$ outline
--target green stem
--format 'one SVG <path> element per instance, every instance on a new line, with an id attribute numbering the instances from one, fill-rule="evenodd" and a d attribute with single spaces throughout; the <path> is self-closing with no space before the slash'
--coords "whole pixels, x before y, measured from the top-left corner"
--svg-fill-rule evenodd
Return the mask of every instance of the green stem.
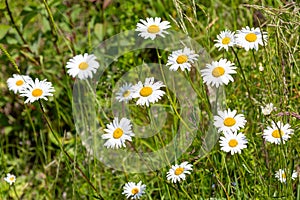
<path id="1" fill-rule="evenodd" d="M 6 50 L 2 44 L 0 44 L 0 48 L 1 50 L 7 57 L 14 67 L 17 72 L 17 73 L 21 74 L 20 70 L 19 70 L 18 66 L 14 60 L 11 56 Z"/>
<path id="2" fill-rule="evenodd" d="M 19 199 L 20 200 L 20 199 L 16 191 L 15 185 L 13 185 L 13 190 L 18 200 Z"/>

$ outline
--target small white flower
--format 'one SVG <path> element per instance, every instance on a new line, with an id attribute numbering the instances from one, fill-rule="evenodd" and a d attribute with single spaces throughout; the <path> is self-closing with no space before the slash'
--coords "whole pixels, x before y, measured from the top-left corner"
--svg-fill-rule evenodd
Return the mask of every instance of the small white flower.
<path id="1" fill-rule="evenodd" d="M 116 99 L 120 101 L 118 102 L 122 102 L 122 101 L 126 102 L 126 103 L 132 99 L 132 95 L 134 91 L 132 89 L 132 84 L 130 83 L 126 83 L 122 85 L 119 90 L 116 94 Z"/>
<path id="2" fill-rule="evenodd" d="M 275 124 L 273 121 L 271 127 L 270 126 L 265 129 L 263 133 L 263 138 L 267 141 L 272 143 L 279 144 L 280 144 L 282 139 L 283 143 L 284 144 L 286 140 L 287 141 L 294 132 L 294 130 L 289 128 L 291 128 L 292 127 L 288 124 L 285 124 L 285 125 L 281 122 L 279 121 Z"/>
<path id="3" fill-rule="evenodd" d="M 184 49 L 176 50 L 178 51 L 173 51 L 171 55 L 168 56 L 168 61 L 166 65 L 170 65 L 172 66 L 168 69 L 171 71 L 177 71 L 179 67 L 183 72 L 186 68 L 190 72 L 191 64 L 195 62 L 194 61 L 198 60 L 198 56 L 200 56 L 194 52 L 195 51 L 190 49 L 190 48 L 185 47 Z"/>
<path id="4" fill-rule="evenodd" d="M 217 36 L 217 40 L 215 40 L 216 44 L 214 46 L 218 48 L 219 52 L 223 47 L 227 52 L 230 46 L 234 46 L 235 42 L 235 37 L 234 32 L 233 32 L 226 30 L 224 31 L 223 31 Z"/>
<path id="5" fill-rule="evenodd" d="M 231 81 L 233 82 L 234 80 L 231 75 L 236 73 L 234 63 L 232 63 L 226 59 L 221 59 L 218 61 L 214 61 L 210 64 L 206 64 L 206 68 L 201 70 L 201 75 L 203 78 L 204 83 L 206 83 L 206 84 L 218 87 L 224 84 L 226 85 Z"/>
<path id="6" fill-rule="evenodd" d="M 287 175 L 291 175 L 290 174 L 286 174 L 285 170 L 283 169 L 278 169 L 280 170 L 276 171 L 275 176 L 281 183 L 285 183 L 286 181 Z M 296 171 L 294 169 L 291 177 L 292 180 L 295 180 L 296 179 L 298 175 Z"/>
<path id="7" fill-rule="evenodd" d="M 145 194 L 146 185 L 144 183 L 143 185 L 141 181 L 138 183 L 130 182 L 126 183 L 124 187 L 123 186 L 123 190 L 122 194 L 126 195 L 126 198 L 130 198 L 131 196 L 131 199 L 138 199 L 144 194 Z"/>
<path id="8" fill-rule="evenodd" d="M 15 175 L 8 173 L 6 177 L 5 176 L 4 180 L 11 185 L 14 183 L 15 183 L 16 179 Z"/>
<path id="9" fill-rule="evenodd" d="M 149 104 L 150 103 L 154 103 L 158 101 L 165 93 L 164 91 L 160 90 L 161 87 L 165 87 L 161 81 L 155 82 L 154 81 L 154 77 L 150 77 L 152 78 L 146 78 L 144 85 L 140 80 L 136 85 L 135 84 L 132 88 L 134 92 L 132 95 L 133 98 L 138 98 L 137 102 L 135 103 L 138 105 L 146 105 L 148 108 Z"/>
<path id="10" fill-rule="evenodd" d="M 264 66 L 263 68 L 262 63 L 259 63 L 259 71 L 262 72 L 264 71 Z"/>
<path id="11" fill-rule="evenodd" d="M 80 79 L 87 79 L 88 77 L 92 78 L 94 72 L 95 74 L 99 66 L 99 64 L 96 60 L 97 58 L 93 54 L 89 55 L 86 53 L 83 55 L 77 55 L 69 60 L 66 67 L 68 69 L 67 73 L 71 75 L 74 79 L 76 76 Z"/>
<path id="12" fill-rule="evenodd" d="M 170 180 L 174 183 L 182 181 L 180 180 L 185 180 L 186 176 L 186 174 L 190 174 L 192 170 L 192 165 L 187 162 L 184 162 L 179 165 L 178 164 L 174 165 L 173 164 L 171 168 L 167 173 L 167 180 Z"/>
<path id="13" fill-rule="evenodd" d="M 231 152 L 231 156 L 232 155 L 236 153 L 241 153 L 241 150 L 245 148 L 247 148 L 247 144 L 248 142 L 246 137 L 243 133 L 231 132 L 224 132 L 224 136 L 220 137 L 220 142 L 221 150 L 223 150 L 225 152 Z"/>
<path id="14" fill-rule="evenodd" d="M 105 147 L 110 148 L 116 148 L 126 147 L 125 142 L 126 140 L 131 141 L 132 141 L 131 137 L 135 135 L 134 134 L 131 129 L 132 126 L 130 120 L 126 118 L 122 118 L 119 123 L 117 116 L 111 123 L 106 125 L 107 129 L 105 129 L 103 130 L 107 133 L 102 135 L 102 139 L 108 139 L 104 144 Z"/>
<path id="15" fill-rule="evenodd" d="M 250 29 L 247 25 L 246 28 L 242 28 L 242 30 L 238 30 L 236 36 L 235 34 L 236 40 L 236 44 L 242 47 L 247 51 L 250 49 L 253 49 L 258 50 L 258 46 L 260 45 L 263 46 L 267 41 L 267 33 L 265 32 L 261 33 L 260 29 L 258 28 L 252 28 Z M 264 39 L 264 44 L 263 42 Z"/>
<path id="16" fill-rule="evenodd" d="M 161 21 L 161 18 L 157 17 L 154 18 L 146 18 L 146 21 L 142 19 L 140 19 L 140 23 L 137 24 L 137 28 L 135 30 L 141 33 L 137 34 L 145 39 L 150 38 L 153 40 L 155 39 L 157 35 L 164 37 L 164 34 L 168 34 L 167 30 L 166 32 L 165 30 L 171 27 L 169 24 L 171 23 L 167 21 Z"/>
<path id="17" fill-rule="evenodd" d="M 244 128 L 246 122 L 247 122 L 243 114 L 235 114 L 238 112 L 235 110 L 231 111 L 229 108 L 227 111 L 218 111 L 218 115 L 214 116 L 214 124 L 217 128 L 219 133 L 220 132 L 236 132 L 242 128 Z"/>
<path id="18" fill-rule="evenodd" d="M 276 109 L 276 107 L 274 107 L 273 103 L 269 103 L 271 104 L 267 104 L 265 107 L 261 106 L 262 113 L 265 115 L 270 115 L 272 111 Z"/>
<path id="19" fill-rule="evenodd" d="M 9 78 L 8 77 L 7 83 L 9 90 L 11 90 L 16 94 L 21 91 L 24 87 L 26 82 L 27 82 L 32 79 L 30 77 L 25 75 L 21 75 L 13 74 L 13 77 Z"/>
<path id="20" fill-rule="evenodd" d="M 19 92 L 21 93 L 20 96 L 24 96 L 28 98 L 26 99 L 25 103 L 31 102 L 29 103 L 31 103 L 40 99 L 48 100 L 47 97 L 48 96 L 53 96 L 52 92 L 54 92 L 55 91 L 53 87 L 51 82 L 47 82 L 45 78 L 45 80 L 39 81 L 37 77 L 35 80 L 35 82 L 31 79 L 25 84 L 23 89 Z"/>

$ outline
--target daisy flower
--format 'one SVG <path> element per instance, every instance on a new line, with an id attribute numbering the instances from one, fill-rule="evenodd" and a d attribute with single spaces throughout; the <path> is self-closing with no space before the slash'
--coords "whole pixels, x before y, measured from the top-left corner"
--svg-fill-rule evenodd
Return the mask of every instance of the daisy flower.
<path id="1" fill-rule="evenodd" d="M 140 22 L 142 23 L 138 23 L 136 29 L 134 30 L 139 32 L 141 33 L 137 34 L 145 39 L 150 38 L 153 40 L 155 39 L 157 35 L 164 37 L 164 34 L 168 34 L 167 30 L 166 32 L 165 30 L 171 27 L 169 24 L 171 23 L 167 21 L 161 21 L 161 18 L 157 17 L 154 18 L 146 18 L 146 21 L 142 19 L 140 19 Z"/>
<path id="2" fill-rule="evenodd" d="M 11 90 L 16 94 L 21 91 L 24 87 L 25 83 L 29 81 L 30 80 L 32 79 L 30 77 L 25 75 L 21 75 L 13 74 L 13 77 L 9 78 L 8 77 L 7 83 L 9 90 Z"/>
<path id="3" fill-rule="evenodd" d="M 242 30 L 238 30 L 236 36 L 235 34 L 236 44 L 242 47 L 247 51 L 250 49 L 253 49 L 258 50 L 258 46 L 260 45 L 263 46 L 267 41 L 267 33 L 265 32 L 261 32 L 259 28 L 249 28 L 247 25 L 246 28 L 242 28 Z M 264 44 L 263 42 L 264 39 Z"/>
<path id="4" fill-rule="evenodd" d="M 167 173 L 167 180 L 171 180 L 173 183 L 180 182 L 181 178 L 183 180 L 185 180 L 186 176 L 185 174 L 190 174 L 192 170 L 192 165 L 187 162 L 184 162 L 179 165 L 178 164 L 174 165 L 172 165 L 172 167 Z"/>
<path id="5" fill-rule="evenodd" d="M 273 103 L 269 103 L 271 104 L 267 104 L 265 107 L 261 106 L 262 113 L 265 115 L 270 115 L 272 111 L 276 109 L 276 107 L 274 107 Z"/>
<path id="6" fill-rule="evenodd" d="M 190 71 L 191 65 L 191 63 L 195 63 L 193 62 L 199 59 L 196 57 L 200 56 L 194 52 L 195 51 L 190 49 L 190 48 L 185 47 L 184 49 L 176 50 L 178 51 L 173 51 L 171 55 L 168 56 L 168 61 L 166 65 L 171 65 L 170 70 L 171 71 L 177 71 L 179 67 L 183 72 L 186 68 L 189 72 Z"/>
<path id="7" fill-rule="evenodd" d="M 213 40 L 216 42 L 214 46 L 218 48 L 219 52 L 221 49 L 225 49 L 227 51 L 230 46 L 234 46 L 235 42 L 235 37 L 234 32 L 233 32 L 226 30 L 225 31 L 221 31 L 221 33 L 217 36 L 217 40 Z"/>
<path id="8" fill-rule="evenodd" d="M 24 96 L 28 98 L 26 99 L 25 103 L 31 102 L 29 103 L 31 103 L 40 99 L 42 99 L 47 100 L 47 96 L 53 96 L 52 92 L 54 92 L 55 91 L 53 87 L 51 82 L 47 82 L 46 79 L 41 81 L 37 80 L 39 79 L 37 77 L 34 82 L 31 78 L 28 82 L 27 81 L 24 87 L 20 92 L 21 93 L 20 96 Z"/>
<path id="9" fill-rule="evenodd" d="M 231 75 L 236 73 L 234 63 L 232 63 L 226 59 L 221 59 L 218 61 L 214 61 L 210 64 L 206 64 L 206 68 L 201 70 L 201 75 L 203 78 L 204 83 L 209 84 L 207 85 L 211 84 L 213 86 L 219 87 L 219 86 L 224 84 L 226 85 L 231 81 L 233 82 L 234 80 Z"/>
<path id="10" fill-rule="evenodd" d="M 123 101 L 127 103 L 128 101 L 132 99 L 132 95 L 133 91 L 132 88 L 132 84 L 130 83 L 125 83 L 125 85 L 124 83 L 116 94 L 116 99 L 120 101 L 118 102 L 122 102 Z"/>
<path id="11" fill-rule="evenodd" d="M 247 148 L 247 143 L 248 143 L 247 139 L 243 133 L 231 132 L 224 132 L 224 136 L 220 137 L 220 142 L 221 150 L 223 150 L 225 152 L 231 152 L 231 156 L 232 155 L 236 153 L 241 153 L 241 150 L 245 148 Z"/>
<path id="12" fill-rule="evenodd" d="M 285 183 L 286 181 L 287 175 L 284 169 L 278 169 L 280 170 L 276 171 L 275 176 L 281 183 Z M 295 179 L 296 179 L 298 175 L 296 171 L 294 169 L 291 177 L 293 181 Z"/>
<path id="13" fill-rule="evenodd" d="M 15 175 L 8 173 L 6 177 L 5 176 L 4 180 L 11 185 L 16 181 L 16 179 Z"/>
<path id="14" fill-rule="evenodd" d="M 131 196 L 131 199 L 139 199 L 145 192 L 146 186 L 144 183 L 143 185 L 141 181 L 138 183 L 130 182 L 126 183 L 124 187 L 123 186 L 123 190 L 122 194 L 126 195 L 126 198 L 130 198 Z"/>
<path id="15" fill-rule="evenodd" d="M 111 123 L 106 125 L 107 129 L 105 129 L 103 130 L 107 133 L 102 135 L 102 139 L 107 139 L 107 140 L 104 144 L 105 147 L 110 148 L 116 148 L 126 147 L 125 142 L 126 140 L 131 141 L 132 141 L 131 136 L 134 136 L 134 134 L 131 129 L 132 126 L 130 120 L 126 118 L 122 118 L 119 123 L 117 116 Z"/>
<path id="16" fill-rule="evenodd" d="M 68 69 L 67 73 L 71 75 L 74 79 L 76 76 L 80 79 L 83 80 L 88 78 L 88 77 L 92 78 L 94 72 L 95 74 L 99 66 L 99 63 L 95 60 L 98 58 L 92 54 L 90 55 L 86 53 L 83 55 L 77 55 L 69 60 L 67 63 L 66 68 L 68 68 Z"/>
<path id="17" fill-rule="evenodd" d="M 150 77 L 145 79 L 145 83 L 144 84 L 140 81 L 135 85 L 132 88 L 134 92 L 132 95 L 133 98 L 139 98 L 136 103 L 138 105 L 146 105 L 148 108 L 149 104 L 150 103 L 154 103 L 158 101 L 165 93 L 165 92 L 159 89 L 166 86 L 160 81 L 154 83 L 154 77 Z"/>
<path id="18" fill-rule="evenodd" d="M 263 137 L 266 141 L 277 144 L 281 144 L 281 138 L 283 142 L 283 145 L 290 137 L 294 132 L 294 130 L 289 128 L 291 128 L 292 127 L 288 124 L 285 124 L 285 126 L 282 122 L 278 121 L 276 124 L 273 122 L 271 123 L 273 124 L 263 131 Z"/>
<path id="19" fill-rule="evenodd" d="M 231 111 L 229 108 L 227 111 L 218 111 L 218 115 L 216 116 L 214 116 L 214 124 L 217 128 L 219 133 L 220 132 L 236 132 L 245 126 L 246 120 L 243 114 L 235 114 L 238 112 L 235 110 Z"/>

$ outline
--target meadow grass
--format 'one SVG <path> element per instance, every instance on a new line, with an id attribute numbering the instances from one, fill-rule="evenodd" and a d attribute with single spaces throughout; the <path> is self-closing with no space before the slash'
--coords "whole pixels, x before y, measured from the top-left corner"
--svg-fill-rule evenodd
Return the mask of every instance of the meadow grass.
<path id="1" fill-rule="evenodd" d="M 299 142 L 300 120 L 300 63 L 299 26 L 300 20 L 299 3 L 292 1 L 263 0 L 246 2 L 241 0 L 225 1 L 168 0 L 148 1 L 112 1 L 106 0 L 76 1 L 68 0 L 64 1 L 50 0 L 24 2 L 4 0 L 0 2 L 1 17 L 0 34 L 1 62 L 0 86 L 2 93 L 0 97 L 0 199 L 127 199 L 122 193 L 125 183 L 142 181 L 146 186 L 146 192 L 141 199 L 267 199 L 300 199 L 300 186 L 299 177 L 292 181 L 288 174 L 286 183 L 280 183 L 274 173 L 280 169 L 296 170 L 300 174 Z M 206 99 L 207 88 L 196 72 L 182 73 L 197 92 L 200 111 L 198 117 L 200 126 L 196 136 L 189 147 L 177 160 L 177 164 L 187 161 L 193 165 L 193 170 L 186 180 L 175 184 L 166 179 L 167 172 L 174 162 L 161 169 L 142 173 L 131 173 L 125 170 L 117 170 L 107 166 L 98 159 L 98 155 L 82 143 L 83 138 L 76 130 L 80 125 L 74 123 L 73 88 L 74 80 L 67 73 L 66 64 L 69 59 L 78 54 L 92 53 L 101 42 L 123 31 L 135 29 L 138 21 L 147 17 L 159 17 L 170 22 L 173 30 L 183 32 L 195 40 L 205 49 L 211 60 L 228 59 L 237 66 L 234 82 L 229 83 L 222 92 L 226 93 L 226 99 L 219 99 L 224 109 L 229 108 L 243 114 L 248 122 L 241 131 L 247 136 L 248 144 L 241 154 L 231 154 L 222 151 L 218 141 L 208 153 L 200 147 L 204 144 L 204 134 L 211 120 L 210 106 Z M 97 121 L 100 125 L 99 133 L 103 133 L 106 124 L 110 123 L 115 116 L 110 110 L 112 102 L 106 99 L 114 96 L 113 91 L 124 74 L 138 66 L 145 66 L 149 63 L 165 63 L 170 52 L 152 49 L 127 52 L 104 71 L 99 81 L 95 95 L 97 106 Z M 144 152 L 156 151 L 171 142 L 177 132 L 183 111 L 171 91 L 168 97 L 163 97 L 156 106 L 167 110 L 168 115 L 160 133 L 150 138 L 140 138 L 127 145 L 132 152 L 136 146 Z M 233 48 L 228 51 L 219 51 L 213 44 L 219 33 L 225 29 L 236 31 L 246 26 L 257 27 L 268 33 L 268 42 L 257 51 Z M 52 82 L 55 89 L 54 96 L 48 100 L 25 104 L 24 98 L 9 91 L 5 81 L 14 74 L 25 74 Z M 273 122 L 281 121 L 290 125 L 295 132 L 285 144 L 276 145 L 265 141 L 262 136 L 264 130 Z M 160 122 L 151 117 L 149 109 L 132 105 L 129 107 L 131 120 L 141 127 L 155 121 L 151 125 L 155 128 Z M 277 109 L 267 116 L 262 113 L 261 107 L 272 102 Z M 11 186 L 3 180 L 7 173 L 16 174 L 16 182 Z M 89 111 L 81 108 L 89 120 Z M 165 106 L 172 101 L 172 106 Z"/>

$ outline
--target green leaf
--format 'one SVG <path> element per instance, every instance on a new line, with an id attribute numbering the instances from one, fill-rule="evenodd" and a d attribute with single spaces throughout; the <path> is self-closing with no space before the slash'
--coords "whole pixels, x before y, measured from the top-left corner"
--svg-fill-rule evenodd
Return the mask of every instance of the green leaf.
<path id="1" fill-rule="evenodd" d="M 8 26 L 10 25 L 0 24 L 0 40 L 5 36 L 10 28 L 10 26 Z"/>

